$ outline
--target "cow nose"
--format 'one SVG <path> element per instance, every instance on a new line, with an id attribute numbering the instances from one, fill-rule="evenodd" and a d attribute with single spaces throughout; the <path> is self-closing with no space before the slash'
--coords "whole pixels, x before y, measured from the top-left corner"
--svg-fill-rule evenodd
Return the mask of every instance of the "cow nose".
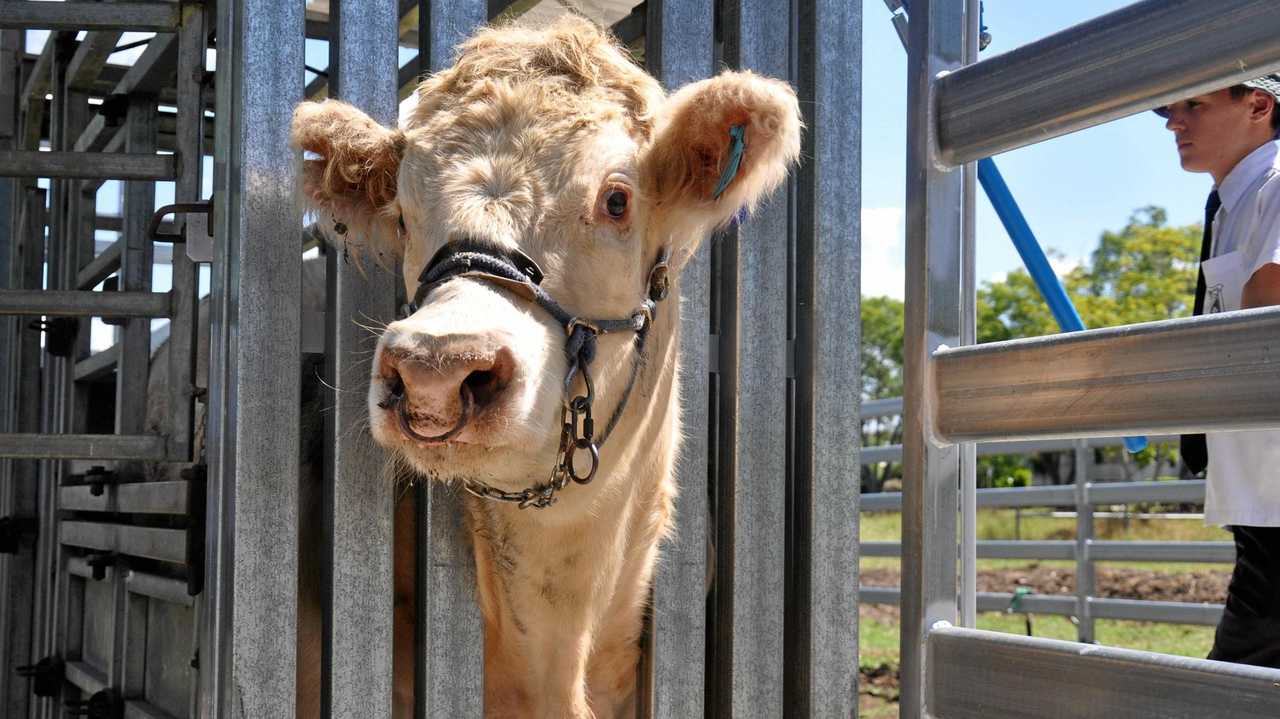
<path id="1" fill-rule="evenodd" d="M 496 351 L 477 354 L 464 353 L 437 357 L 426 357 L 389 352 L 384 354 L 380 370 L 389 392 L 388 400 L 381 406 L 398 413 L 402 430 L 414 440 L 445 441 L 454 438 L 483 411 L 496 403 L 511 381 L 514 368 L 511 352 L 503 347 Z"/>

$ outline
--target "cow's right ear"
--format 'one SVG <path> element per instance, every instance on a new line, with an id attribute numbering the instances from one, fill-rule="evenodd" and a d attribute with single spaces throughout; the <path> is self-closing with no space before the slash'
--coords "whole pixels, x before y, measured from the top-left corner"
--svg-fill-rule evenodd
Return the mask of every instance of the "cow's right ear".
<path id="1" fill-rule="evenodd" d="M 303 102 L 294 111 L 291 133 L 293 145 L 304 152 L 302 179 L 303 199 L 318 216 L 325 234 L 358 255 L 370 255 L 385 265 L 403 252 L 396 199 L 398 174 L 405 141 L 402 131 L 384 127 L 356 108 L 335 100 L 322 102 Z"/>

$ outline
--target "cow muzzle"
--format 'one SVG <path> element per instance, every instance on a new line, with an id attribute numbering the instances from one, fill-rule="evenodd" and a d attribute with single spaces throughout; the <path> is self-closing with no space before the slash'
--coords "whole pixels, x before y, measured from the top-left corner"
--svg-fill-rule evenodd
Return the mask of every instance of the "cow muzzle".
<path id="1" fill-rule="evenodd" d="M 400 431 L 407 439 L 426 444 L 473 440 L 476 433 L 466 431 L 491 408 L 502 403 L 511 384 L 515 366 L 512 352 L 504 346 L 489 351 L 428 355 L 389 350 L 382 353 L 379 365 L 379 374 L 387 390 L 386 398 L 377 404 L 392 413 Z"/>

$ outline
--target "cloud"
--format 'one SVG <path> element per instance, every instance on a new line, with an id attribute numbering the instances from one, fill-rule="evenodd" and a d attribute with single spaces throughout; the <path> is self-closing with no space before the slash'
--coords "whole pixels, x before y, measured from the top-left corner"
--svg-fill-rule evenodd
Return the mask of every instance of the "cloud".
<path id="1" fill-rule="evenodd" d="M 1058 256 L 1049 256 L 1049 262 L 1051 267 L 1055 273 L 1061 278 L 1070 272 L 1083 264 L 1081 259 Z"/>
<path id="2" fill-rule="evenodd" d="M 861 243 L 862 255 L 861 278 L 863 296 L 888 296 L 898 299 L 903 299 L 905 276 L 905 242 L 904 209 L 900 207 L 881 207 L 877 208 L 863 208 L 861 214 Z"/>

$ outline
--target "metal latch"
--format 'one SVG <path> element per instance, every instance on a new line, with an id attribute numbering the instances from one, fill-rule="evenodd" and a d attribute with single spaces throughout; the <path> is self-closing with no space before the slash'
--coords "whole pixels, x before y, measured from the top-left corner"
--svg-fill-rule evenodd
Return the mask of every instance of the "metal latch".
<path id="1" fill-rule="evenodd" d="M 195 262 L 211 262 L 213 258 L 212 216 L 213 208 L 213 199 L 205 201 L 170 204 L 159 208 L 152 216 L 148 229 L 148 236 L 157 241 L 185 244 L 186 253 L 189 259 Z M 187 215 L 182 234 L 161 232 L 160 227 L 164 217 L 173 214 L 176 222 L 178 215 Z"/>
<path id="2" fill-rule="evenodd" d="M 64 680 L 64 664 L 61 658 L 56 656 L 49 656 L 32 665 L 17 666 L 16 671 L 18 675 L 32 680 L 32 691 L 35 696 L 48 698 L 58 696 L 61 691 L 61 686 Z"/>
<path id="3" fill-rule="evenodd" d="M 91 495 L 96 497 L 104 494 L 106 485 L 118 483 L 119 478 L 117 473 L 102 466 L 95 465 L 89 468 L 85 473 L 68 475 L 64 486 L 89 486 Z"/>

